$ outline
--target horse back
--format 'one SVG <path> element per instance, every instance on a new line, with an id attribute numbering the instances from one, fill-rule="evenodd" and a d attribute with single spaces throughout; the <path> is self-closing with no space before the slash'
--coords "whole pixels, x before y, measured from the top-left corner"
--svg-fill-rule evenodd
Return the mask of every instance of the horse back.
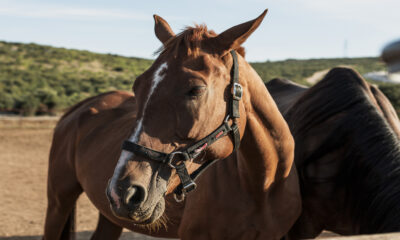
<path id="1" fill-rule="evenodd" d="M 76 158 L 78 150 L 89 136 L 113 122 L 121 121 L 129 115 L 130 118 L 134 118 L 136 114 L 135 108 L 135 99 L 132 93 L 120 91 L 112 91 L 95 96 L 84 100 L 70 108 L 61 118 L 57 124 L 54 131 L 49 161 L 50 166 L 54 161 L 65 161 L 71 169 L 76 169 Z M 49 172 L 53 169 L 49 168 Z M 132 122 L 130 127 L 132 127 Z"/>
<path id="2" fill-rule="evenodd" d="M 380 91 L 378 87 L 372 85 L 371 84 L 370 89 L 376 101 L 376 106 L 381 112 L 388 123 L 397 136 L 400 138 L 400 122 L 397 114 L 394 108 L 390 102 L 384 94 Z"/>
<path id="3" fill-rule="evenodd" d="M 296 83 L 286 79 L 275 78 L 266 83 L 266 87 L 275 101 L 281 113 L 284 114 L 298 99 L 307 89 L 307 87 Z"/>

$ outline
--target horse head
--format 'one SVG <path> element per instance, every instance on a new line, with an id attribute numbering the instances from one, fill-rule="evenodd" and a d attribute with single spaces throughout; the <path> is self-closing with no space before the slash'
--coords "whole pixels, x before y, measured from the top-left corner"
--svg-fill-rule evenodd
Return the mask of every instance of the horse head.
<path id="1" fill-rule="evenodd" d="M 256 91 L 266 91 L 260 80 L 257 86 L 248 83 L 257 74 L 243 58 L 244 51 L 241 45 L 256 29 L 262 21 L 267 11 L 255 19 L 233 27 L 218 35 L 204 26 L 189 27 L 176 36 L 166 21 L 155 14 L 155 34 L 164 45 L 159 51 L 159 55 L 150 68 L 137 78 L 133 87 L 137 102 L 138 112 L 134 129 L 124 146 L 113 175 L 109 182 L 106 192 L 114 214 L 121 218 L 128 219 L 138 224 L 151 224 L 163 215 L 165 208 L 165 197 L 176 189 L 179 183 L 183 184 L 182 192 L 189 191 L 195 186 L 189 175 L 204 164 L 228 157 L 239 143 L 243 135 L 248 117 L 246 112 L 253 111 L 257 113 L 258 109 L 251 109 L 250 86 Z M 249 81 L 245 76 L 250 74 Z M 260 96 L 258 101 L 264 102 Z M 238 64 L 241 70 L 238 74 Z"/>

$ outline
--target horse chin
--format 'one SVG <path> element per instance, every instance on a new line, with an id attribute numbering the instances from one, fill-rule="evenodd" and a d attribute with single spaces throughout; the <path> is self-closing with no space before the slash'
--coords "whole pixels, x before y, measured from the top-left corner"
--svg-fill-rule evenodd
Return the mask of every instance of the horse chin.
<path id="1" fill-rule="evenodd" d="M 148 217 L 141 217 L 139 218 L 137 217 L 133 214 L 130 215 L 131 220 L 132 220 L 138 225 L 149 225 L 154 223 L 161 218 L 161 217 L 164 213 L 165 209 L 165 202 L 163 198 L 161 198 L 157 204 L 156 203 L 151 213 Z"/>
<path id="2" fill-rule="evenodd" d="M 113 215 L 123 220 L 127 220 L 132 222 L 137 225 L 143 225 L 143 226 L 152 224 L 158 221 L 164 213 L 165 209 L 165 201 L 162 197 L 154 206 L 154 207 L 144 211 L 143 208 L 140 212 L 142 213 L 139 215 L 134 213 L 123 207 L 117 207 L 116 204 L 112 203 L 110 205 Z"/>

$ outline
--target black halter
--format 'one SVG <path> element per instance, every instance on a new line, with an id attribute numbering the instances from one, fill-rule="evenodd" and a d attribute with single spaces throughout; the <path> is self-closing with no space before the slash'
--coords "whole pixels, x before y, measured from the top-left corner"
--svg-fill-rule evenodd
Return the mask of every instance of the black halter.
<path id="1" fill-rule="evenodd" d="M 216 161 L 209 161 L 204 163 L 195 171 L 189 175 L 184 162 L 190 160 L 194 159 L 209 146 L 216 141 L 231 132 L 233 138 L 234 150 L 238 148 L 240 144 L 240 134 L 236 119 L 239 118 L 239 102 L 242 97 L 242 88 L 239 83 L 238 74 L 238 62 L 236 52 L 232 49 L 231 54 L 233 58 L 233 66 L 231 72 L 232 83 L 231 84 L 231 92 L 232 96 L 230 104 L 231 105 L 230 112 L 226 117 L 223 124 L 207 136 L 184 150 L 167 153 L 156 151 L 129 141 L 125 140 L 121 149 L 126 150 L 152 160 L 166 164 L 171 168 L 175 169 L 180 179 L 181 183 L 174 191 L 175 197 L 177 201 L 183 200 L 185 194 L 195 189 L 197 184 L 194 181 L 209 165 Z M 232 125 L 228 124 L 229 119 L 232 119 Z M 180 196 L 178 200 L 176 196 Z"/>

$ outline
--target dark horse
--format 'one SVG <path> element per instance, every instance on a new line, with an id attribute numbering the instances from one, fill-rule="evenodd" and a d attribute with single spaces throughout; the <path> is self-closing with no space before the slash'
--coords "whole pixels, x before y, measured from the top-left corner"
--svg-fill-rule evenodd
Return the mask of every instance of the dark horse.
<path id="1" fill-rule="evenodd" d="M 395 111 L 388 100 L 378 88 L 368 83 L 354 70 L 346 68 L 334 68 L 321 81 L 311 88 L 297 85 L 287 80 L 275 79 L 267 83 L 267 87 L 287 121 L 295 140 L 295 162 L 299 173 L 303 208 L 301 216 L 290 233 L 291 238 L 314 238 L 324 229 L 345 235 L 377 233 L 400 231 L 400 123 Z"/>
<path id="2" fill-rule="evenodd" d="M 155 236 L 176 237 L 183 239 L 279 239 L 288 232 L 300 214 L 301 201 L 296 170 L 293 164 L 294 156 L 294 142 L 287 125 L 261 79 L 244 58 L 244 51 L 241 45 L 261 23 L 267 11 L 257 18 L 231 28 L 218 35 L 203 26 L 188 28 L 178 35 L 174 34 L 165 20 L 155 15 L 155 33 L 164 46 L 159 55 L 151 67 L 136 79 L 133 88 L 134 94 L 122 92 L 112 92 L 88 99 L 76 105 L 62 117 L 55 130 L 49 163 L 48 194 L 48 205 L 44 239 L 64 239 L 69 237 L 69 226 L 72 222 L 71 214 L 77 197 L 84 191 L 100 212 L 99 223 L 92 239 L 117 239 L 123 228 Z M 186 192 L 194 186 L 188 175 L 216 159 L 222 159 L 209 168 L 196 180 L 197 189 L 189 193 L 182 202 L 174 201 L 174 194 L 182 183 Z M 124 149 L 121 154 L 121 145 L 125 139 Z"/>

